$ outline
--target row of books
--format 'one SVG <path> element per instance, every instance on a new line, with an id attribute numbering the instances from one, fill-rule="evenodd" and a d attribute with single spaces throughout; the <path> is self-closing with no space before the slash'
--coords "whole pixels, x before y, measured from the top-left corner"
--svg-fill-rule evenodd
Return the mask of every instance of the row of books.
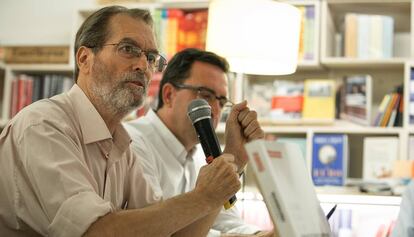
<path id="1" fill-rule="evenodd" d="M 315 59 L 315 45 L 314 47 L 315 39 L 315 6 L 297 6 L 301 13 L 301 30 L 300 34 L 299 55 L 298 60 L 311 60 Z"/>
<path id="2" fill-rule="evenodd" d="M 258 83 L 251 84 L 246 90 L 246 96 L 250 106 L 255 109 L 258 113 L 259 118 L 263 121 L 278 122 L 281 120 L 300 121 L 304 122 L 317 119 L 327 121 L 332 121 L 336 118 L 342 119 L 366 126 L 391 127 L 402 126 L 403 110 L 403 86 L 398 86 L 391 92 L 385 95 L 377 111 L 373 109 L 374 105 L 372 98 L 372 79 L 370 75 L 361 75 L 346 75 L 342 80 L 326 79 L 306 79 L 303 81 L 281 80 L 276 80 L 272 82 Z M 414 112 L 413 112 L 410 118 L 414 118 Z M 414 111 L 414 101 L 412 105 Z"/>
<path id="3" fill-rule="evenodd" d="M 258 84 L 253 84 L 248 88 L 247 99 L 249 101 L 249 105 L 257 111 L 260 118 L 272 120 L 307 119 L 321 119 L 334 120 L 335 116 L 335 98 L 336 84 L 334 80 L 330 79 L 305 79 L 307 80 L 297 82 L 293 81 L 278 80 L 270 83 Z"/>
<path id="4" fill-rule="evenodd" d="M 402 85 L 395 88 L 392 92 L 385 94 L 376 112 L 373 111 L 372 92 L 372 79 L 370 75 L 354 75 L 345 77 L 343 83 L 340 93 L 341 102 L 340 103 L 339 110 L 340 118 L 345 119 L 360 124 L 381 127 L 393 127 L 402 126 L 403 110 L 403 87 Z"/>
<path id="5" fill-rule="evenodd" d="M 72 87 L 74 83 L 73 79 L 67 76 L 55 74 L 37 75 L 33 75 L 19 74 L 12 80 L 11 87 L 11 97 L 10 116 L 12 117 L 18 113 L 22 109 L 26 106 L 38 100 L 51 97 L 54 95 L 67 91 Z"/>
<path id="6" fill-rule="evenodd" d="M 312 140 L 312 149 L 311 172 L 313 181 L 316 186 L 322 186 L 326 185 L 333 186 L 342 186 L 347 184 L 349 159 L 349 149 L 348 136 L 345 134 L 315 134 Z M 407 162 L 399 160 L 399 139 L 396 137 L 365 137 L 363 143 L 362 181 L 375 181 L 386 180 L 392 178 L 412 178 L 412 171 L 411 166 L 404 167 Z"/>
<path id="7" fill-rule="evenodd" d="M 348 13 L 345 15 L 344 30 L 345 39 L 344 42 L 344 56 L 346 57 L 367 59 L 374 58 L 391 58 L 393 55 L 394 22 L 394 20 L 391 16 Z"/>
<path id="8" fill-rule="evenodd" d="M 161 52 L 166 53 L 167 58 L 171 58 L 175 53 L 187 48 L 194 48 L 205 49 L 206 33 L 207 28 L 208 10 L 186 11 L 179 9 L 156 9 L 154 15 L 154 20 L 157 39 Z"/>
<path id="9" fill-rule="evenodd" d="M 384 96 L 380 104 L 379 108 L 372 125 L 380 127 L 387 127 L 402 126 L 403 108 L 403 90 L 402 86 L 396 88 L 394 92 L 389 93 Z"/>
<path id="10" fill-rule="evenodd" d="M 194 48 L 205 49 L 206 34 L 208 19 L 208 10 L 201 10 L 191 11 L 179 9 L 156 9 L 154 15 L 154 20 L 158 44 L 161 52 L 165 52 L 167 57 L 170 58 L 176 53 L 186 48 Z M 301 32 L 299 50 L 299 60 L 311 60 L 315 59 L 315 6 L 299 6 L 298 8 L 301 12 L 302 16 L 301 27 Z"/>

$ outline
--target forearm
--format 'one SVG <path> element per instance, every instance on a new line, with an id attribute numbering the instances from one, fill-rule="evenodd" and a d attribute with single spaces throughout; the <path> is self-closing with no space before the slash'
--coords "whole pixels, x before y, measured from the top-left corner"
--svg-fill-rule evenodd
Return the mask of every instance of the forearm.
<path id="1" fill-rule="evenodd" d="M 217 216 L 221 209 L 221 207 L 216 209 L 217 210 L 198 220 L 192 224 L 173 235 L 175 237 L 184 237 L 203 236 L 207 236 L 207 235 Z"/>
<path id="2" fill-rule="evenodd" d="M 84 236 L 100 236 L 104 237 L 108 236 L 121 236 L 125 237 L 132 236 L 169 236 L 186 227 L 189 228 L 188 233 L 193 230 L 189 225 L 194 222 L 199 226 L 200 230 L 208 229 L 212 223 L 209 222 L 210 214 L 215 216 L 217 207 L 213 206 L 209 203 L 198 193 L 194 191 L 181 195 L 142 209 L 126 210 L 108 214 L 102 217 L 92 224 Z M 203 217 L 209 217 L 204 223 L 200 221 L 200 223 L 195 221 L 204 219 Z"/>

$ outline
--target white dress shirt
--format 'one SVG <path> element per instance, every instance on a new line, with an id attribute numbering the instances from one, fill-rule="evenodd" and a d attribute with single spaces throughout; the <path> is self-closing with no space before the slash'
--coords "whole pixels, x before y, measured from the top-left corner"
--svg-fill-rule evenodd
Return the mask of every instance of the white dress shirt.
<path id="1" fill-rule="evenodd" d="M 399 215 L 395 226 L 391 236 L 394 237 L 413 237 L 414 235 L 414 182 L 411 182 L 407 187 L 402 199 L 402 202 L 401 202 Z"/>
<path id="2" fill-rule="evenodd" d="M 163 197 L 163 199 L 169 198 L 189 191 L 194 189 L 199 170 L 205 163 L 205 157 L 196 155 L 196 147 L 188 153 L 184 147 L 159 118 L 155 112 L 150 110 L 145 116 L 124 125 L 132 140 L 132 148 L 142 160 L 142 165 L 144 169 L 144 175 L 152 186 L 157 196 Z M 234 207 L 228 210 L 222 210 L 218 216 L 208 236 L 218 236 L 222 233 L 252 234 L 260 230 L 257 227 L 244 223 L 237 209 Z"/>

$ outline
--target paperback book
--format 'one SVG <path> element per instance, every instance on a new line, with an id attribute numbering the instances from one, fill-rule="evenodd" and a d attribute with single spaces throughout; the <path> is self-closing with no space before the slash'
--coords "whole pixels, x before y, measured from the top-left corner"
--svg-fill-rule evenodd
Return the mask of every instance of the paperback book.
<path id="1" fill-rule="evenodd" d="M 312 177 L 313 181 L 316 186 L 322 186 L 326 185 L 335 186 L 342 186 L 345 184 L 347 175 L 348 153 L 348 142 L 347 135 L 341 134 L 316 134 L 313 136 L 312 151 L 311 169 Z"/>
<path id="2" fill-rule="evenodd" d="M 272 219 L 275 225 L 275 229 L 281 237 L 294 237 L 311 236 L 326 237 L 331 236 L 329 224 L 322 210 L 314 188 L 301 153 L 299 148 L 296 144 L 290 143 L 281 143 L 272 141 L 256 140 L 245 145 L 248 155 L 250 164 L 258 182 L 261 191 Z"/>

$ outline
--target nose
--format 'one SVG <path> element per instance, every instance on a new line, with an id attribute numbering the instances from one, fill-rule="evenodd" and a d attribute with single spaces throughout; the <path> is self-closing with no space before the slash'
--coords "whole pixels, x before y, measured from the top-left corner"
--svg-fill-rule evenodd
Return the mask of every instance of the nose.
<path id="1" fill-rule="evenodd" d="M 149 65 L 148 64 L 147 58 L 145 54 L 141 54 L 139 57 L 135 58 L 135 60 L 133 64 L 133 70 L 136 71 L 142 71 L 140 72 L 145 73 L 148 69 Z"/>

